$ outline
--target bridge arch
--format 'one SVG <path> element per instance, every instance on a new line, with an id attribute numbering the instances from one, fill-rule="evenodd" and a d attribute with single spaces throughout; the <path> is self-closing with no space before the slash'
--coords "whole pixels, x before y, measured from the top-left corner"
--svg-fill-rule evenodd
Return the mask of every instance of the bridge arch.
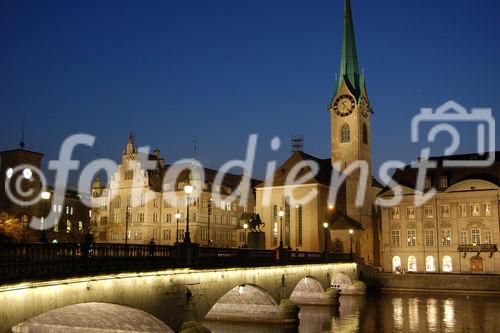
<path id="1" fill-rule="evenodd" d="M 89 302 L 64 306 L 56 309 L 50 310 L 16 325 L 10 330 L 14 333 L 40 331 L 56 333 L 75 332 L 101 333 L 110 332 L 128 332 L 173 333 L 173 330 L 157 318 L 141 310 L 126 306 L 116 304 L 95 302 Z"/>
<path id="2" fill-rule="evenodd" d="M 290 296 L 290 300 L 300 305 L 329 305 L 338 303 L 337 294 L 337 290 L 325 289 L 319 280 L 314 277 L 310 276 L 306 276 L 297 283 Z"/>
<path id="3" fill-rule="evenodd" d="M 233 288 L 224 294 L 211 308 L 204 319 L 213 320 L 254 321 L 265 322 L 292 323 L 297 322 L 297 318 L 298 308 L 292 302 L 286 303 L 280 302 L 280 304 L 263 288 L 254 284 L 242 284 Z"/>

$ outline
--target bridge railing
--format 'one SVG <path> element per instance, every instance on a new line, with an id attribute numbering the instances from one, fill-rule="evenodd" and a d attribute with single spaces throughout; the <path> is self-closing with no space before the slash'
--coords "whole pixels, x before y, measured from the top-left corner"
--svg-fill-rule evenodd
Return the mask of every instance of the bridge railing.
<path id="1" fill-rule="evenodd" d="M 59 276 L 76 276 L 84 274 L 101 274 L 132 271 L 142 271 L 181 267 L 232 267 L 265 266 L 289 264 L 300 264 L 330 262 L 360 262 L 360 259 L 351 254 L 295 251 L 283 249 L 264 250 L 260 249 L 200 247 L 195 244 L 160 245 L 112 244 L 98 243 L 90 245 L 67 244 L 63 243 L 52 244 L 38 243 L 32 244 L 10 243 L 0 245 L 0 282 L 9 280 L 32 279 Z M 189 261 L 185 260 L 188 255 Z"/>

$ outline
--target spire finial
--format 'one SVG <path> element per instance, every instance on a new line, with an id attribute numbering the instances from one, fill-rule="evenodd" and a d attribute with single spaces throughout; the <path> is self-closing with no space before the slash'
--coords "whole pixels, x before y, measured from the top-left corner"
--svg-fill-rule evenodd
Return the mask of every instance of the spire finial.
<path id="1" fill-rule="evenodd" d="M 357 52 L 355 37 L 354 26 L 352 14 L 351 4 L 350 0 L 344 0 L 344 16 L 343 25 L 342 48 L 340 69 L 339 76 L 337 83 L 337 93 L 340 88 L 342 81 L 345 81 L 347 85 L 353 94 L 357 95 L 360 93 L 359 78 L 359 72 Z"/>
<path id="2" fill-rule="evenodd" d="M 20 148 L 23 149 L 25 148 L 25 141 L 24 143 L 25 135 L 25 121 L 26 119 L 25 114 L 23 114 L 22 129 L 21 139 L 20 144 Z"/>
<path id="3" fill-rule="evenodd" d="M 193 140 L 193 157 L 192 157 L 194 161 L 196 159 L 197 149 L 197 141 L 195 137 Z"/>

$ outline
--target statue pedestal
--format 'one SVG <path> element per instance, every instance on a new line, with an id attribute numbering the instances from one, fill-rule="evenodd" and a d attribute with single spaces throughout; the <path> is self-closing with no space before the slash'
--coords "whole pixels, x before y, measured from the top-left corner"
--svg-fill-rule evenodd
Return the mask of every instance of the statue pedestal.
<path id="1" fill-rule="evenodd" d="M 247 243 L 249 248 L 258 249 L 265 249 L 266 240 L 265 237 L 265 233 L 263 232 L 249 232 L 248 234 L 248 238 Z"/>

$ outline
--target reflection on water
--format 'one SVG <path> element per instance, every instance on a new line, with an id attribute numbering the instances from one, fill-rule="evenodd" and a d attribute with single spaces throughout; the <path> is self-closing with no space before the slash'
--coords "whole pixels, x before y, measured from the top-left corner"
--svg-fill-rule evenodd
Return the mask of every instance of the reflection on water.
<path id="1" fill-rule="evenodd" d="M 320 333 L 386 332 L 497 332 L 500 325 L 500 297 L 447 295 L 418 293 L 419 294 L 401 294 L 384 294 L 365 297 L 359 296 L 341 296 L 339 307 L 328 307 L 302 306 L 300 312 L 300 326 L 288 327 L 278 325 L 233 323 L 209 321 L 203 322 L 214 333 L 233 333 L 237 332 L 254 333 Z"/>

